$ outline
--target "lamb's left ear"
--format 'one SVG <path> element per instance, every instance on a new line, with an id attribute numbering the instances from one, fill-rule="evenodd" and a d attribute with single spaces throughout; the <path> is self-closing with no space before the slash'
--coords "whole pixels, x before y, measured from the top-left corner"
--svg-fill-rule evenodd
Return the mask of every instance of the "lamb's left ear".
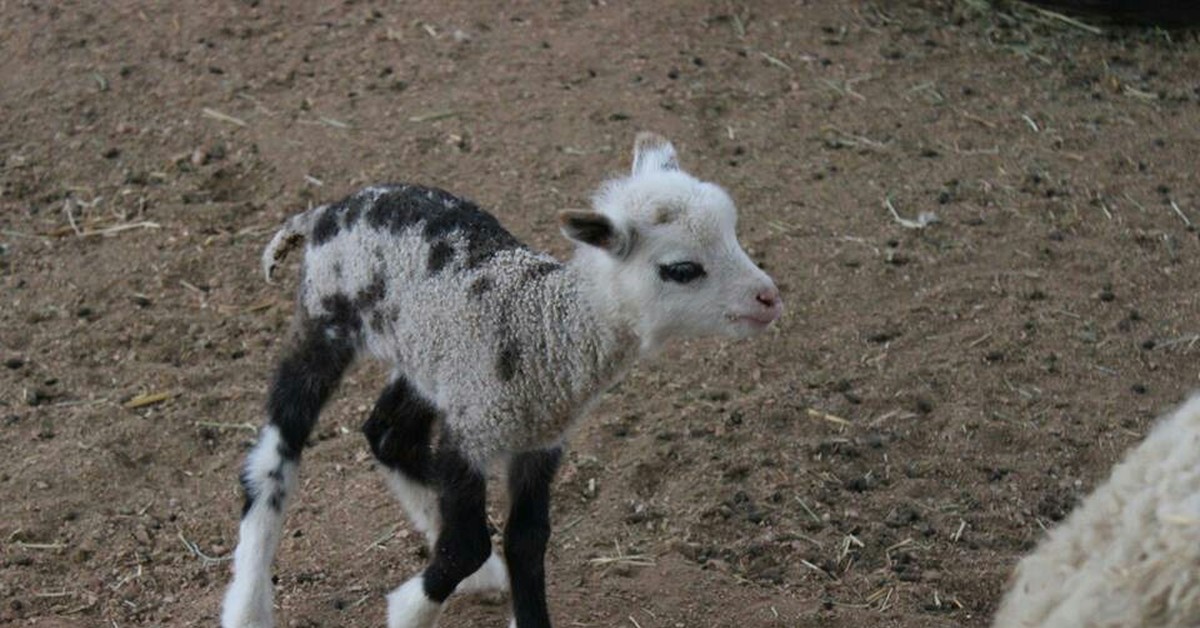
<path id="1" fill-rule="evenodd" d="M 619 228 L 606 216 L 598 212 L 582 210 L 565 210 L 558 213 L 558 217 L 561 230 L 566 237 L 577 242 L 605 250 L 617 258 L 625 257 L 633 246 L 633 237 L 631 233 Z"/>
<path id="2" fill-rule="evenodd" d="M 676 151 L 672 144 L 665 138 L 657 134 L 648 132 L 639 132 L 635 139 L 632 173 L 634 175 L 657 171 L 680 170 Z"/>

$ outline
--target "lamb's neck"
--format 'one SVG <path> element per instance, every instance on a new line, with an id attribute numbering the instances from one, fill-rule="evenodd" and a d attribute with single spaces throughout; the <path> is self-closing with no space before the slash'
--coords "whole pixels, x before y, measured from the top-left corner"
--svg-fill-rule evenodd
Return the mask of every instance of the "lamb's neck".
<path id="1" fill-rule="evenodd" d="M 562 270 L 547 277 L 546 288 L 548 293 L 543 313 L 547 335 L 547 347 L 552 354 L 565 357 L 559 364 L 566 370 L 564 379 L 570 382 L 569 396 L 576 402 L 593 399 L 623 375 L 639 357 L 641 342 L 634 326 L 616 307 L 604 287 L 593 285 L 589 272 L 573 259 Z"/>

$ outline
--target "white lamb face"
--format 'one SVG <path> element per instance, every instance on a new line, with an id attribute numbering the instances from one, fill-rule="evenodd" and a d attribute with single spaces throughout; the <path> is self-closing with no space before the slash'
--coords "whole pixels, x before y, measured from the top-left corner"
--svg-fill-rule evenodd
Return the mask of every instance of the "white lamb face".
<path id="1" fill-rule="evenodd" d="M 774 282 L 750 260 L 736 239 L 736 208 L 726 192 L 714 184 L 703 182 L 680 170 L 674 148 L 660 136 L 644 133 L 637 136 L 632 176 L 606 184 L 595 197 L 596 212 L 570 211 L 561 213 L 563 231 L 569 238 L 586 245 L 581 251 L 589 268 L 620 310 L 635 316 L 644 343 L 655 347 L 671 337 L 717 335 L 744 337 L 762 332 L 782 314 L 782 302 Z"/>

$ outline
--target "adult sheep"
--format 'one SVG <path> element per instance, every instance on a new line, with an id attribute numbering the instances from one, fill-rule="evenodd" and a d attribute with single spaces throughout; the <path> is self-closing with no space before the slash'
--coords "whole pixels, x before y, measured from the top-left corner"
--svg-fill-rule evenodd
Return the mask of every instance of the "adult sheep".
<path id="1" fill-rule="evenodd" d="M 1051 532 L 1034 553 L 1020 561 L 995 621 L 994 628 L 1193 628 L 1200 625 L 1200 394 L 1163 419 L 1115 468 L 1110 478 L 1083 501 L 1063 524 Z"/>

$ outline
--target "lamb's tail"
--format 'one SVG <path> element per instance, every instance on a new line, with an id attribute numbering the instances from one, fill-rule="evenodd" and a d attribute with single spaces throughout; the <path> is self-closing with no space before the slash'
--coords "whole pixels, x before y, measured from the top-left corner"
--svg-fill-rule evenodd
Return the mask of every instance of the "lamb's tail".
<path id="1" fill-rule="evenodd" d="M 313 226 L 324 206 L 321 206 L 290 217 L 273 237 L 264 250 L 262 256 L 262 267 L 267 283 L 273 283 L 273 274 L 279 263 L 285 259 L 290 250 L 298 246 L 312 231 Z"/>

